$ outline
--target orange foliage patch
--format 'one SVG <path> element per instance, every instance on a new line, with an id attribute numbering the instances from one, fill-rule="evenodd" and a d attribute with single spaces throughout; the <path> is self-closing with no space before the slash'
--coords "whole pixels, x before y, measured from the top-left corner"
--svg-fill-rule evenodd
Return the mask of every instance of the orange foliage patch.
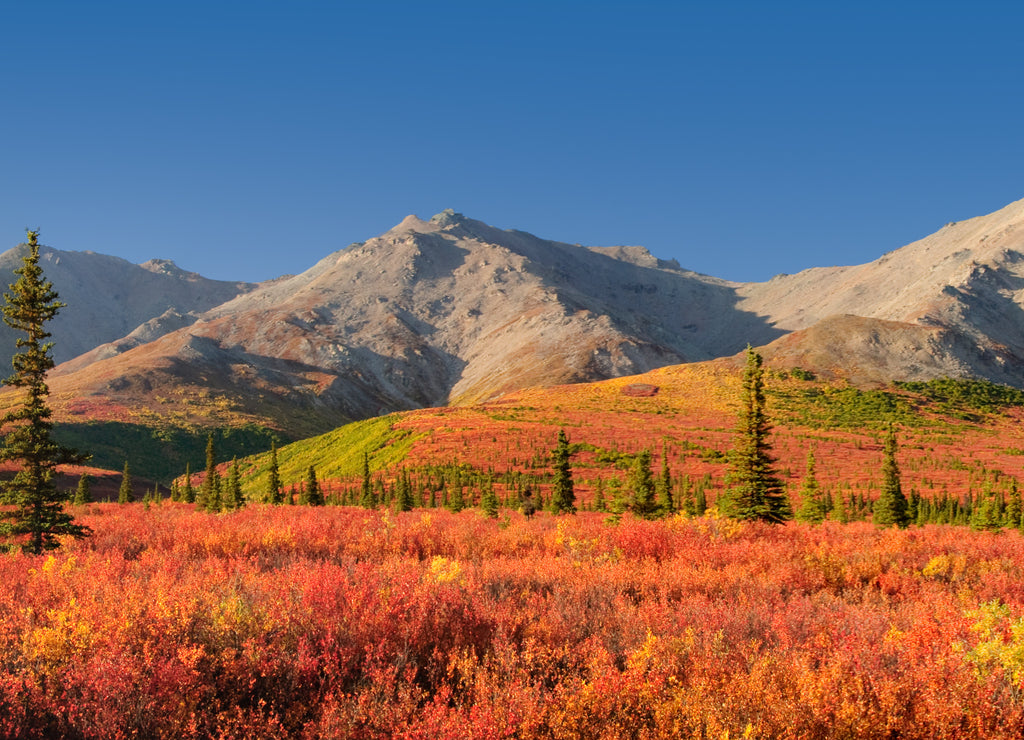
<path id="1" fill-rule="evenodd" d="M 626 518 L 612 527 L 598 515 L 484 518 L 475 512 L 415 511 L 398 515 L 354 509 L 257 506 L 215 517 L 178 504 L 94 505 L 75 512 L 96 534 L 45 557 L 0 557 L 0 737 L 118 738 L 362 737 L 367 738 L 545 737 L 1017 738 L 1024 719 L 1017 624 L 1024 611 L 1024 541 L 1016 532 L 992 535 L 949 526 L 881 532 L 866 524 L 771 527 L 705 519 L 650 522 Z"/>

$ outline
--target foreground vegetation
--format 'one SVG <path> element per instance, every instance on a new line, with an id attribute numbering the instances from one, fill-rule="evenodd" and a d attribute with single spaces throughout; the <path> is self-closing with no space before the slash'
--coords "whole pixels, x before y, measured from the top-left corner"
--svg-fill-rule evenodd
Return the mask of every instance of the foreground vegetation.
<path id="1" fill-rule="evenodd" d="M 648 521 L 626 516 L 614 526 L 599 514 L 527 517 L 503 510 L 496 521 L 471 510 L 394 513 L 346 507 L 274 507 L 258 505 L 214 517 L 182 504 L 80 506 L 75 515 L 95 533 L 50 555 L 8 554 L 0 564 L 0 737 L 215 737 L 498 738 L 724 737 L 859 738 L 1019 737 L 1024 729 L 1024 540 L 1016 531 L 997 534 L 947 526 L 882 531 L 868 524 L 772 526 L 706 517 Z"/>

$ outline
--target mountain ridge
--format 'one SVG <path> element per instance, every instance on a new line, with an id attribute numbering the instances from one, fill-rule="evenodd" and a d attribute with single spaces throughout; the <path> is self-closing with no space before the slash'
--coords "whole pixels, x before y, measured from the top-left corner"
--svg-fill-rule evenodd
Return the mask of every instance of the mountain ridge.
<path id="1" fill-rule="evenodd" d="M 588 247 L 543 239 L 524 231 L 498 229 L 448 209 L 426 221 L 411 214 L 383 234 L 332 252 L 301 273 L 258 284 L 189 283 L 219 287 L 206 309 L 170 307 L 155 315 L 133 315 L 124 327 L 142 317 L 123 336 L 89 349 L 58 367 L 51 378 L 55 394 L 74 401 L 176 414 L 190 422 L 209 423 L 228 408 L 246 420 L 313 430 L 396 410 L 483 401 L 523 387 L 591 381 L 642 373 L 657 367 L 732 356 L 749 344 L 762 347 L 768 363 L 783 367 L 803 366 L 838 380 L 876 385 L 898 380 L 975 376 L 1021 386 L 1024 364 L 1024 270 L 1024 203 L 1023 199 L 993 213 L 955 224 L 863 265 L 819 267 L 757 283 L 737 283 L 689 271 L 638 246 Z M 158 259 L 137 267 L 139 272 L 182 281 L 179 268 Z"/>

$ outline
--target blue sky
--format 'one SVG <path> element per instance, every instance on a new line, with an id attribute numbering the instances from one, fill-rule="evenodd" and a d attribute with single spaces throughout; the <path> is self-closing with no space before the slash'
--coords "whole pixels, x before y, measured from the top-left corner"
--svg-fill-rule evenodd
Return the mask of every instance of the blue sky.
<path id="1" fill-rule="evenodd" d="M 293 0 L 106 2 L 0 2 L 0 247 L 15 246 L 28 226 L 42 229 L 41 241 L 61 249 L 98 251 L 138 262 L 159 256 L 214 278 L 260 280 L 303 270 L 331 251 L 382 233 L 411 212 L 425 218 L 447 207 L 504 228 L 587 245 L 640 244 L 691 269 L 735 280 L 761 280 L 813 266 L 862 263 L 940 228 L 946 222 L 988 213 L 1024 196 L 1024 57 L 1019 50 L 1024 4 L 1006 2 L 532 2 L 338 2 Z"/>

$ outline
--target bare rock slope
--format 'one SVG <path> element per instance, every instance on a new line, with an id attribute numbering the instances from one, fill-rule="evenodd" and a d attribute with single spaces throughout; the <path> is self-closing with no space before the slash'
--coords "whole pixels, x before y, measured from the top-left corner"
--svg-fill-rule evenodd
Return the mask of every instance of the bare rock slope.
<path id="1" fill-rule="evenodd" d="M 740 351 L 747 341 L 762 343 L 781 335 L 756 314 L 737 310 L 734 285 L 680 269 L 677 264 L 658 261 L 641 247 L 594 249 L 543 240 L 524 232 L 499 230 L 449 211 L 424 222 L 412 215 L 383 235 L 332 254 L 301 274 L 260 286 L 204 313 L 198 322 L 111 357 L 107 348 L 87 354 L 59 368 L 55 383 L 68 394 L 98 398 L 119 394 L 140 403 L 149 388 L 171 388 L 184 375 L 231 399 L 239 410 L 259 416 L 261 407 L 292 407 L 322 419 L 325 425 L 399 409 L 479 400 L 531 385 L 584 381 L 642 372 L 659 366 L 707 359 Z"/>
<path id="2" fill-rule="evenodd" d="M 53 335 L 55 361 L 63 362 L 106 343 L 125 340 L 124 346 L 134 346 L 191 323 L 203 312 L 255 287 L 254 284 L 216 281 L 182 270 L 168 260 L 151 260 L 138 266 L 120 258 L 89 252 L 62 251 L 43 246 L 40 250 L 40 263 L 47 279 L 52 282 L 61 299 L 68 307 L 60 312 L 48 328 Z M 18 279 L 13 270 L 21 267 L 25 249 L 23 245 L 0 254 L 0 282 L 4 287 Z M 0 323 L 0 357 L 10 357 L 15 351 L 16 333 Z"/>
<path id="3" fill-rule="evenodd" d="M 988 215 L 948 225 L 931 235 L 861 266 L 815 268 L 766 282 L 739 286 L 740 308 L 767 316 L 773 326 L 786 332 L 797 332 L 765 350 L 768 356 L 794 362 L 799 355 L 810 366 L 812 354 L 834 368 L 861 366 L 879 379 L 928 379 L 943 375 L 981 377 L 1016 386 L 1024 385 L 1024 199 Z M 860 317 L 856 323 L 845 317 Z"/>
<path id="4" fill-rule="evenodd" d="M 977 376 L 1024 386 L 1024 200 L 992 214 L 956 224 L 865 265 L 813 269 L 761 283 L 739 284 L 689 272 L 638 247 L 591 248 L 549 241 L 518 231 L 502 231 L 447 210 L 426 222 L 412 215 L 383 235 L 330 254 L 304 273 L 255 286 L 225 285 L 203 312 L 158 304 L 119 320 L 122 335 L 59 366 L 51 379 L 57 401 L 88 415 L 104 404 L 201 421 L 215 420 L 222 411 L 304 432 L 397 409 L 479 401 L 525 386 L 587 381 L 643 372 L 661 366 L 733 355 L 749 344 L 763 347 L 770 364 L 802 367 L 861 384 L 951 376 Z M 160 270 L 140 265 L 142 272 L 159 276 Z"/>

